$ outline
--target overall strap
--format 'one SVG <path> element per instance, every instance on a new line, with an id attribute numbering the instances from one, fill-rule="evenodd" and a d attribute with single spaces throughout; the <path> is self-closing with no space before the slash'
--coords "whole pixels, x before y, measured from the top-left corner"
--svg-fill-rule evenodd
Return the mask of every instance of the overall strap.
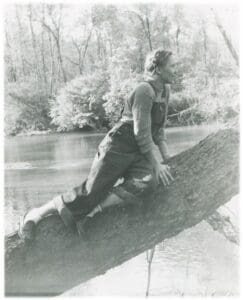
<path id="1" fill-rule="evenodd" d="M 168 110 L 169 101 L 170 95 L 170 86 L 171 85 L 167 84 L 165 86 L 165 96 L 166 104 L 165 117 L 163 127 L 165 127 L 167 122 Z"/>
<path id="2" fill-rule="evenodd" d="M 165 96 L 167 103 L 169 101 L 170 93 L 170 85 L 169 84 L 165 84 L 164 88 L 165 92 Z"/>
<path id="3" fill-rule="evenodd" d="M 147 81 L 142 81 L 148 83 L 152 88 L 154 91 L 156 96 L 157 96 L 157 92 L 154 86 L 151 82 Z"/>
<path id="4" fill-rule="evenodd" d="M 154 92 L 157 97 L 157 92 L 154 86 L 151 82 L 145 80 L 141 82 L 146 82 L 147 83 L 151 86 L 154 91 Z M 123 106 L 120 113 L 120 118 L 121 118 L 124 111 L 125 105 L 123 105 Z"/>
<path id="5" fill-rule="evenodd" d="M 164 89 L 162 93 L 162 97 L 165 97 L 165 116 L 164 121 L 162 125 L 162 127 L 165 127 L 167 122 L 168 108 L 169 99 L 170 95 L 170 85 L 168 84 L 164 84 Z M 149 83 L 151 87 L 152 87 L 154 91 L 156 96 L 157 96 L 157 92 L 154 86 L 151 82 L 147 81 L 143 81 Z"/>
<path id="6" fill-rule="evenodd" d="M 168 88 L 166 84 L 164 84 L 164 88 L 162 93 L 162 97 L 165 97 L 167 102 L 168 102 L 168 100 L 170 93 L 169 93 L 170 91 L 169 86 Z M 148 83 L 153 89 L 155 93 L 156 97 L 157 96 L 157 92 L 153 84 L 149 81 L 142 81 Z"/>

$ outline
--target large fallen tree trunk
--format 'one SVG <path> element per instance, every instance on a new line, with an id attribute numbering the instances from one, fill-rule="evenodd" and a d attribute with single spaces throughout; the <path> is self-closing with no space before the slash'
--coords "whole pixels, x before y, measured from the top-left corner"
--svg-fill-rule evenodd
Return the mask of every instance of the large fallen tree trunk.
<path id="1" fill-rule="evenodd" d="M 193 226 L 214 213 L 217 208 L 225 203 L 238 193 L 239 185 L 239 133 L 237 129 L 225 128 L 209 135 L 195 146 L 172 157 L 169 162 L 175 181 L 167 188 L 161 187 L 156 191 L 155 195 L 146 201 L 146 205 L 139 209 L 129 208 L 109 210 L 97 216 L 89 226 L 89 241 L 84 241 L 73 232 L 64 227 L 58 216 L 50 216 L 41 221 L 37 228 L 36 239 L 32 245 L 27 245 L 20 241 L 16 234 L 6 237 L 5 254 L 5 291 L 7 295 L 52 295 L 59 294 L 73 287 L 114 267 L 148 249 L 165 239 L 169 238 L 188 228 Z"/>

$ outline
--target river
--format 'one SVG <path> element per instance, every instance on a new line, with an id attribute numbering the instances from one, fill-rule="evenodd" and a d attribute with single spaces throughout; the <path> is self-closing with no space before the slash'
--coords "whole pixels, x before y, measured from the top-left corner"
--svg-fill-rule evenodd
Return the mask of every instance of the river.
<path id="1" fill-rule="evenodd" d="M 73 133 L 61 134 L 56 133 L 48 135 L 9 137 L 5 139 L 5 233 L 9 233 L 16 229 L 16 222 L 19 216 L 32 207 L 40 205 L 51 199 L 55 195 L 81 183 L 85 179 L 98 145 L 104 134 Z M 239 247 L 230 242 L 203 221 L 198 225 L 179 234 L 157 245 L 152 265 L 152 274 L 150 289 L 150 295 L 157 296 L 172 295 L 188 295 L 209 296 L 214 295 L 221 296 L 225 295 L 234 296 L 239 294 Z M 143 253 L 125 263 L 64 293 L 65 296 L 144 296 L 146 288 L 147 270 L 146 253 Z M 176 154 L 190 147 L 216 129 L 216 125 L 167 128 L 168 144 L 171 155 Z M 230 217 L 233 222 L 238 222 L 238 195 L 227 204 L 230 213 Z"/>

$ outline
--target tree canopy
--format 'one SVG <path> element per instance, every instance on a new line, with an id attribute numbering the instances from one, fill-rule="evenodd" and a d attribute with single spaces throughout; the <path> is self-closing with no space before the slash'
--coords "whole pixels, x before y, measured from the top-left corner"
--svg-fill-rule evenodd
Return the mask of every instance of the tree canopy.
<path id="1" fill-rule="evenodd" d="M 205 5 L 194 6 L 177 4 L 169 5 L 156 4 L 151 2 L 127 5 L 83 3 L 78 4 L 45 4 L 7 5 L 5 13 L 5 134 L 14 134 L 28 130 L 42 130 L 51 128 L 61 131 L 67 131 L 79 128 L 100 128 L 110 126 L 118 119 L 125 98 L 143 76 L 144 64 L 147 53 L 159 47 L 171 50 L 178 61 L 175 82 L 172 86 L 172 94 L 169 109 L 168 126 L 194 124 L 216 120 L 223 121 L 235 116 L 239 110 L 238 94 L 239 94 L 237 54 L 238 50 L 238 39 L 237 32 L 234 28 L 238 16 L 236 7 L 223 6 L 218 10 Z"/>

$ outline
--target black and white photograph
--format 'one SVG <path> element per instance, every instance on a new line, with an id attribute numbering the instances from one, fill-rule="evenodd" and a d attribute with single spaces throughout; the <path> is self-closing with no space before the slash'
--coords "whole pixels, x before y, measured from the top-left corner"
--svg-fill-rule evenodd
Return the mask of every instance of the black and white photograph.
<path id="1" fill-rule="evenodd" d="M 15 1 L 2 3 L 2 17 L 3 147 L 3 181 L 2 196 L 4 297 L 133 297 L 177 297 L 241 297 L 240 250 L 240 41 L 240 1 L 141 1 L 87 1 Z"/>

